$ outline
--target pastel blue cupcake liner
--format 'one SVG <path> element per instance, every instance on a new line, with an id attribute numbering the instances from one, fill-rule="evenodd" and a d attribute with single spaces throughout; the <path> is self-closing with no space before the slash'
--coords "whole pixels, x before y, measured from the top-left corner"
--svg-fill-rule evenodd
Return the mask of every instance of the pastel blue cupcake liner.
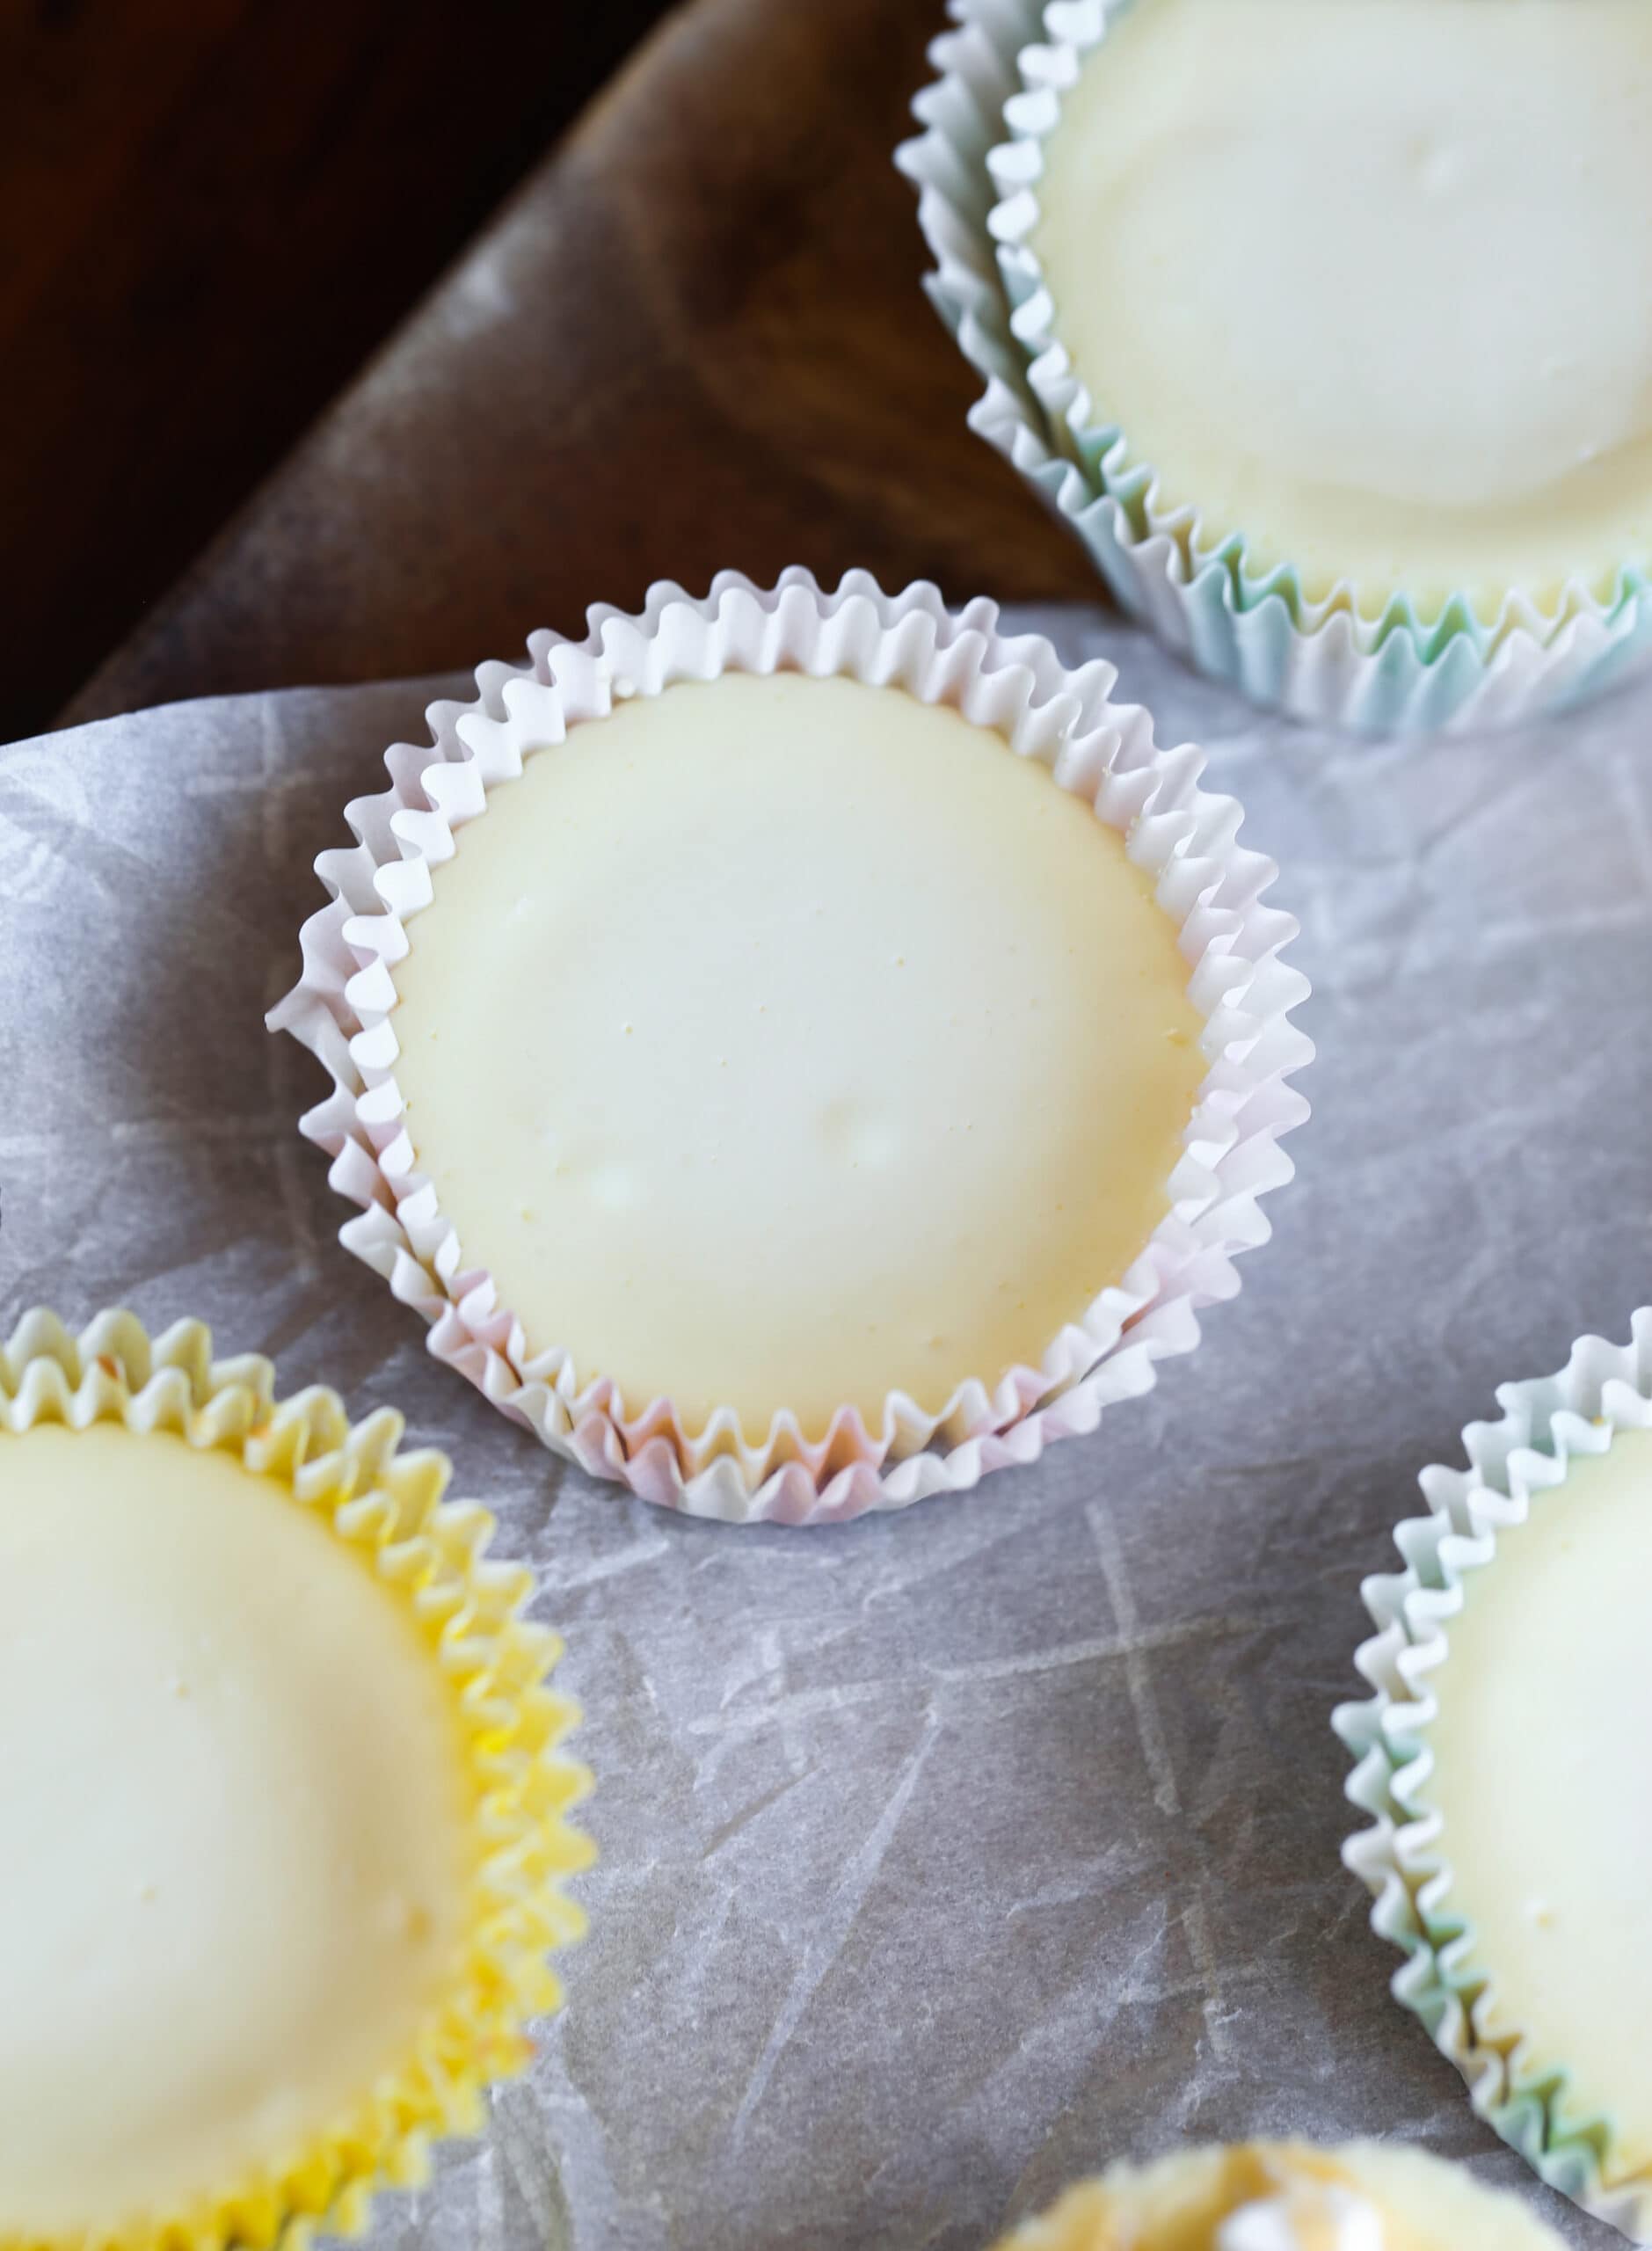
<path id="1" fill-rule="evenodd" d="M 1354 1660 L 1374 1694 L 1337 1708 L 1331 1723 L 1356 1761 L 1346 1795 L 1370 1822 L 1344 1845 L 1343 1861 L 1372 1894 L 1372 1927 L 1405 1955 L 1391 1988 L 1466 2080 L 1474 2108 L 1549 2185 L 1636 2242 L 1652 2242 L 1652 2176 L 1615 2157 L 1618 2136 L 1611 2116 L 1590 2112 L 1576 2098 L 1568 2072 L 1493 2015 L 1495 1966 L 1479 1958 L 1475 1931 L 1453 1896 L 1445 1823 L 1419 1796 L 1433 1766 L 1428 1731 L 1438 1708 L 1430 1686 L 1471 1574 L 1494 1565 L 1500 1533 L 1525 1520 L 1534 1498 L 1566 1482 L 1571 1459 L 1605 1452 L 1617 1428 L 1652 1429 L 1652 1307 L 1634 1313 L 1627 1345 L 1586 1336 L 1557 1374 L 1499 1388 L 1500 1420 L 1465 1429 L 1466 1469 L 1429 1467 L 1419 1481 L 1430 1513 L 1403 1521 L 1394 1534 L 1405 1570 L 1365 1579 L 1360 1592 L 1377 1630 Z"/>
<path id="2" fill-rule="evenodd" d="M 1241 535 L 1208 533 L 1193 509 L 1161 505 L 1153 469 L 1132 458 L 1124 433 L 1098 417 L 1055 333 L 1055 309 L 1029 239 L 1037 217 L 1043 140 L 1059 121 L 1061 99 L 1125 0 L 950 0 L 954 25 L 929 50 L 938 76 L 913 104 L 924 132 L 899 149 L 895 161 L 920 189 L 919 222 L 935 260 L 925 288 L 986 387 L 969 419 L 1078 535 L 1118 601 L 1199 670 L 1308 720 L 1372 731 L 1417 732 L 1508 724 L 1588 700 L 1630 674 L 1652 653 L 1652 580 L 1626 565 L 1605 600 L 1575 582 L 1552 615 L 1515 593 L 1489 623 L 1459 594 L 1430 616 L 1397 594 L 1376 618 L 1362 615 L 1346 585 L 1312 601 L 1290 567 L 1256 571 Z"/>

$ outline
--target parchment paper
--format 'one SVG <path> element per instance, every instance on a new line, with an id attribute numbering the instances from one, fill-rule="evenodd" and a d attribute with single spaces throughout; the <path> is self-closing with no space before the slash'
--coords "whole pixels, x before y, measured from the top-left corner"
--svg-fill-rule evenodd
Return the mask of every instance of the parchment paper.
<path id="1" fill-rule="evenodd" d="M 1652 950 L 1652 699 L 1632 695 L 1528 735 L 1417 747 L 1325 740 L 1195 681 L 1131 628 L 1071 611 L 1046 623 L 1071 655 L 1110 653 L 1168 739 L 1200 739 L 1306 927 L 1295 956 L 1314 980 L 1314 1122 L 1293 1140 L 1301 1176 L 1271 1204 L 1277 1239 L 1244 1262 L 1244 1290 L 1147 1401 L 1110 1412 L 1099 1435 L 963 1497 L 840 1529 L 736 1531 L 680 1521 L 564 1469 L 425 1354 L 422 1327 L 334 1239 L 346 1211 L 294 1124 L 322 1074 L 260 1018 L 295 970 L 298 922 L 322 898 L 309 864 L 439 682 L 178 705 L 0 750 L 0 1320 L 46 1300 L 76 1322 L 106 1302 L 212 1320 L 222 1348 L 272 1353 L 283 1390 L 325 1379 L 357 1413 L 392 1402 L 503 1519 L 501 1547 L 537 1564 L 600 1788 L 586 1810 L 603 1858 L 579 1886 L 593 1924 L 531 2077 L 499 2094 L 486 2138 L 448 2152 L 428 2191 L 384 2201 L 371 2240 L 383 2251 L 969 2250 L 1103 2160 L 1193 2136 L 1378 2132 L 1413 2138 L 1524 2192 L 1579 2247 L 1618 2240 L 1547 2194 L 1474 2117 L 1458 2076 L 1386 1990 L 1399 1957 L 1369 1934 L 1364 1891 L 1339 1866 L 1346 1759 L 1327 1725 L 1365 1629 L 1357 1580 L 1392 1563 L 1389 1528 L 1419 1505 L 1414 1480 L 1504 1379 L 1555 1366 L 1584 1328 L 1618 1335 L 1652 1286 L 1652 1045 L 1643 1035 Z"/>

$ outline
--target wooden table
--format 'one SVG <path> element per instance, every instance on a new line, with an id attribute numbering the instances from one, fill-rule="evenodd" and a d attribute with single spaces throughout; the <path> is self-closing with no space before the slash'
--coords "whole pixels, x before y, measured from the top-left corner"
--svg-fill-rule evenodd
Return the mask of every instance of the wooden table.
<path id="1" fill-rule="evenodd" d="M 556 0 L 530 10 L 512 0 L 327 0 L 324 9 L 282 0 L 18 0 L 0 11 L 0 740 L 42 726 L 297 441 L 654 22 L 668 0 Z"/>
<path id="2" fill-rule="evenodd" d="M 76 720 L 191 694 L 419 673 L 517 652 L 531 627 L 578 628 L 589 601 L 635 602 L 662 575 L 700 588 L 724 565 L 765 578 L 794 561 L 830 575 L 864 564 L 891 583 L 928 575 L 954 595 L 1093 595 L 1096 583 L 1078 550 L 964 421 L 978 385 L 920 292 L 925 259 L 911 190 L 891 164 L 942 10 L 933 0 L 697 0 L 676 9 L 399 332 L 171 592 L 76 696 L 63 717 Z"/>

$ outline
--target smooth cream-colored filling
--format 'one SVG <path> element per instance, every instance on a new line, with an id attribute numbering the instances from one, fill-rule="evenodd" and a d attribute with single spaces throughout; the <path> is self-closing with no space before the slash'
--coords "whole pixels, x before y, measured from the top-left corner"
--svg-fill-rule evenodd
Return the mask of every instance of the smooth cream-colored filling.
<path id="1" fill-rule="evenodd" d="M 1535 1497 L 1527 1522 L 1499 1533 L 1493 1562 L 1466 1575 L 1463 1612 L 1447 1624 L 1447 1659 L 1428 1681 L 1439 1709 L 1426 1737 L 1435 1767 L 1419 1795 L 1444 1818 L 1441 1852 L 1452 1874 L 1446 1909 L 1473 1927 L 1474 1963 L 1490 1984 L 1485 2033 L 1525 2032 L 1532 2067 L 1569 2072 L 1568 2107 L 1579 2116 L 1603 2115 L 1614 2122 L 1613 2173 L 1652 2165 L 1652 1892 L 1646 1877 L 1652 1850 L 1652 1794 L 1645 1781 L 1652 1713 L 1652 1433 L 1620 1429 L 1605 1455 L 1574 1459 L 1564 1484 Z"/>
<path id="2" fill-rule="evenodd" d="M 1641 219 L 1652 180 L 1652 11 L 1640 0 L 1135 0 L 1088 57 L 1048 142 L 1033 243 L 1055 302 L 1055 331 L 1093 396 L 1095 422 L 1121 426 L 1133 458 L 1160 471 L 1165 504 L 1197 507 L 1206 535 L 1244 534 L 1259 565 L 1295 564 L 1315 597 L 1350 579 L 1369 609 L 1399 589 L 1427 607 L 1460 588 L 1488 616 L 1511 588 L 1550 603 L 1570 579 L 1603 591 L 1621 566 L 1652 556 L 1652 235 Z"/>
<path id="3" fill-rule="evenodd" d="M 533 754 L 434 873 L 434 904 L 411 919 L 393 1020 L 411 1137 L 469 1268 L 486 1267 L 535 1351 L 566 1347 L 582 1380 L 614 1378 L 633 1413 L 663 1394 L 692 1424 L 728 1402 L 756 1438 L 785 1407 L 814 1435 L 848 1402 L 878 1429 L 891 1389 L 939 1412 L 962 1380 L 1039 1362 L 1060 1329 L 1124 1274 L 1168 1209 L 1168 1184 L 1204 1069 L 1176 930 L 1115 830 L 993 732 L 897 691 L 788 674 L 673 685 Z"/>
<path id="4" fill-rule="evenodd" d="M 404 2063 L 455 1960 L 469 1875 L 468 1787 L 455 1717 L 439 1671 L 403 1606 L 288 1491 L 226 1454 L 101 1423 L 80 1432 L 53 1424 L 0 1439 L 0 2240 L 74 2235 L 175 2213 L 301 2158 L 308 2142 L 368 2096 L 381 2073 Z"/>
<path id="5" fill-rule="evenodd" d="M 1054 2251 L 1560 2251 L 1560 2240 L 1512 2197 L 1481 2187 L 1466 2171 L 1407 2146 L 1364 2142 L 1322 2150 L 1300 2143 L 1263 2142 L 1180 2151 L 1142 2167 L 1121 2165 L 1073 2189 L 1045 2216 L 1000 2247 Z"/>

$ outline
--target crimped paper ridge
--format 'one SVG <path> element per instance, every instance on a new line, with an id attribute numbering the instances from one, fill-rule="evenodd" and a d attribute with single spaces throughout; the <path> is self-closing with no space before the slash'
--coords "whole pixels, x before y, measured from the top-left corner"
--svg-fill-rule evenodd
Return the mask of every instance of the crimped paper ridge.
<path id="1" fill-rule="evenodd" d="M 0 2251 L 302 2251 L 317 2229 L 353 2235 L 365 2227 L 375 2189 L 422 2182 L 433 2139 L 478 2130 L 484 2084 L 520 2073 L 532 2051 L 523 2025 L 561 2005 L 548 1954 L 583 1934 L 584 1914 L 557 1886 L 592 1860 L 590 1842 L 564 1818 L 589 1788 L 589 1774 L 557 1748 L 579 1718 L 578 1707 L 544 1685 L 562 1648 L 556 1636 L 521 1616 L 534 1584 L 526 1568 L 484 1561 L 494 1520 L 479 1504 L 443 1500 L 451 1465 L 435 1450 L 400 1453 L 403 1417 L 386 1408 L 352 1426 L 337 1394 L 317 1386 L 278 1402 L 270 1361 L 256 1355 L 215 1361 L 207 1325 L 181 1320 L 154 1339 L 130 1312 L 101 1312 L 76 1337 L 49 1310 L 25 1314 L 0 1352 L 0 1430 L 19 1434 L 41 1423 L 120 1422 L 135 1432 L 171 1431 L 199 1447 L 222 1447 L 254 1472 L 288 1485 L 299 1504 L 326 1518 L 338 1539 L 374 1555 L 378 1577 L 409 1606 L 454 1693 L 476 1796 L 480 1854 L 462 1970 L 403 2065 L 385 2074 L 291 2167 L 258 2173 L 185 2211 L 157 2212 L 136 2227 L 50 2238 L 0 2233 Z"/>
<path id="2" fill-rule="evenodd" d="M 334 1090 L 301 1125 L 332 1156 L 331 1184 L 362 1209 L 341 1237 L 430 1323 L 430 1348 L 557 1452 L 654 1500 L 728 1520 L 823 1521 L 971 1486 L 991 1468 L 1036 1460 L 1050 1439 L 1094 1429 L 1105 1405 L 1151 1388 L 1157 1360 L 1197 1341 L 1197 1311 L 1238 1289 L 1232 1257 L 1268 1236 L 1257 1198 L 1292 1176 L 1277 1140 L 1307 1113 L 1288 1080 L 1312 1052 L 1287 1016 L 1308 988 L 1277 957 L 1297 925 L 1262 902 L 1274 864 L 1236 844 L 1240 808 L 1197 789 L 1198 752 L 1156 750 L 1146 713 L 1110 702 L 1116 670 L 1099 661 L 1070 674 L 1040 637 L 1001 637 L 990 601 L 950 613 L 932 586 L 887 596 L 860 572 L 826 594 L 806 572 L 790 571 L 768 591 L 725 572 L 700 601 L 667 582 L 652 588 L 639 617 L 597 607 L 581 644 L 535 633 L 528 667 L 483 667 L 475 703 L 432 706 L 433 747 L 395 746 L 386 755 L 391 787 L 346 808 L 357 848 L 323 854 L 316 864 L 333 902 L 303 926 L 302 980 L 268 1019 L 313 1049 L 334 1078 Z M 1172 1183 L 1173 1208 L 1126 1276 L 1054 1340 L 1038 1369 L 1015 1368 L 993 1388 L 966 1381 L 938 1416 L 893 1393 L 877 1431 L 847 1410 L 814 1441 L 783 1411 L 755 1439 L 727 1408 L 690 1431 L 664 1400 L 634 1410 L 607 1380 L 583 1378 L 566 1348 L 529 1352 L 520 1326 L 465 1255 L 415 1162 L 395 1081 L 394 965 L 406 951 L 405 922 L 432 898 L 432 867 L 451 855 L 454 828 L 484 811 L 488 788 L 520 771 L 523 755 L 628 692 L 654 693 L 674 679 L 784 667 L 903 687 L 1001 731 L 1127 834 L 1130 855 L 1158 878 L 1160 902 L 1179 924 L 1211 1068 Z"/>
<path id="3" fill-rule="evenodd" d="M 1635 1311 L 1627 1344 L 1585 1336 L 1556 1374 L 1499 1388 L 1500 1420 L 1468 1424 L 1463 1435 L 1467 1469 L 1430 1466 L 1419 1479 L 1430 1513 L 1403 1521 L 1394 1534 L 1405 1570 L 1365 1579 L 1361 1595 L 1378 1630 L 1354 1659 L 1374 1694 L 1336 1709 L 1332 1725 L 1357 1761 L 1345 1791 L 1370 1823 L 1344 1845 L 1343 1861 L 1372 1894 L 1372 1927 L 1407 1956 L 1391 1986 L 1465 2077 L 1475 2108 L 1550 2185 L 1637 2242 L 1652 2242 L 1652 2175 L 1628 2175 L 1612 2161 L 1613 2131 L 1609 2119 L 1581 2113 L 1556 2058 L 1536 2056 L 1521 2033 L 1483 2029 L 1493 1991 L 1485 1966 L 1474 1959 L 1474 1931 L 1447 1902 L 1452 1883 L 1440 1816 L 1421 1810 L 1415 1796 L 1436 1705 L 1428 1681 L 1442 1660 L 1467 1577 L 1494 1561 L 1499 1532 L 1525 1520 L 1533 1496 L 1564 1483 L 1572 1457 L 1605 1453 L 1616 1428 L 1652 1429 L 1652 1307 Z"/>
<path id="4" fill-rule="evenodd" d="M 1474 2185 L 1464 2169 L 1415 2146 L 1359 2140 L 1321 2144 L 1293 2138 L 1224 2144 L 1191 2142 L 1143 2163 L 1118 2160 L 1099 2174 L 1074 2183 L 1056 2203 L 1004 2237 L 994 2251 L 1117 2251 L 1161 2240 L 1167 2232 L 1186 2240 L 1190 2205 L 1221 2204 L 1231 2218 L 1238 2204 L 1266 2199 L 1304 2182 L 1336 2182 L 1351 2189 L 1356 2197 L 1384 2204 L 1379 2183 L 1369 2177 L 1372 2167 L 1404 2149 L 1409 2164 L 1485 2200 L 1484 2226 L 1498 2206 L 1513 2203 L 1505 2192 Z M 1532 2218 L 1520 2229 L 1522 2243 L 1559 2244 L 1560 2239 Z"/>
<path id="5" fill-rule="evenodd" d="M 1054 307 L 1031 244 L 1044 139 L 1058 120 L 1062 96 L 1125 0 L 950 0 L 956 25 L 929 49 L 937 78 L 913 103 L 924 133 L 899 149 L 895 161 L 920 189 L 919 222 L 936 263 L 925 285 L 938 312 L 986 385 L 970 425 L 1008 458 L 1081 538 L 1118 600 L 1197 667 L 1307 718 L 1364 727 L 1415 731 L 1509 723 L 1538 709 L 1578 701 L 1616 682 L 1652 650 L 1652 607 L 1646 574 L 1626 565 L 1605 599 L 1572 580 L 1552 612 L 1517 592 L 1487 621 L 1460 593 L 1426 614 L 1396 593 L 1376 618 L 1363 616 L 1350 585 L 1310 601 L 1290 565 L 1258 571 L 1236 528 L 1205 527 L 1194 507 L 1165 505 L 1153 468 L 1135 460 L 1120 429 L 1095 419 L 1093 402 L 1057 339 Z"/>

